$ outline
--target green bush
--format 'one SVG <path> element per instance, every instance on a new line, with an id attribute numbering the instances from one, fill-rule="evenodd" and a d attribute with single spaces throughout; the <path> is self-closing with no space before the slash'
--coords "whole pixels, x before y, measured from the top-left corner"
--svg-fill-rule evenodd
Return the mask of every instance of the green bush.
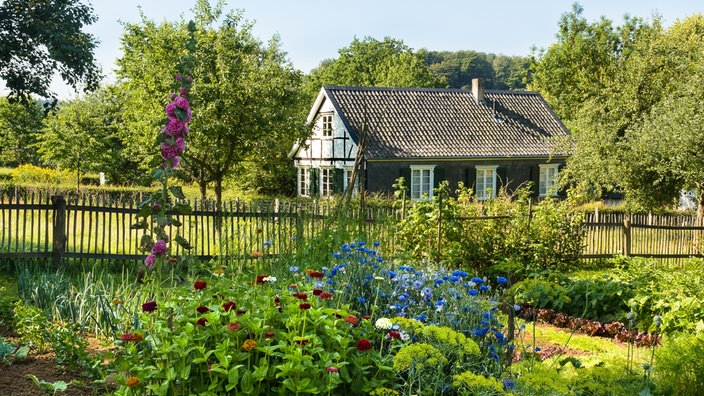
<path id="1" fill-rule="evenodd" d="M 66 171 L 58 171 L 40 167 L 29 164 L 25 164 L 13 169 L 11 173 L 13 184 L 39 184 L 44 185 L 49 184 L 51 185 L 72 183 L 74 178 L 72 174 Z"/>

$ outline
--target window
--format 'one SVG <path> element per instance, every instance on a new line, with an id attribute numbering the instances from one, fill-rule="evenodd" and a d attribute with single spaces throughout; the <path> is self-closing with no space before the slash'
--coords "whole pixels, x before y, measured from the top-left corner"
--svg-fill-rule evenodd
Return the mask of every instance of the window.
<path id="1" fill-rule="evenodd" d="M 308 196 L 310 193 L 310 168 L 299 168 L 298 179 L 298 191 L 300 196 Z"/>
<path id="2" fill-rule="evenodd" d="M 476 166 L 476 196 L 478 200 L 487 200 L 495 197 L 496 189 L 496 172 L 497 166 Z"/>
<path id="3" fill-rule="evenodd" d="M 429 166 L 411 166 L 411 199 L 413 200 L 433 198 L 434 165 Z"/>
<path id="4" fill-rule="evenodd" d="M 320 180 L 321 184 L 320 188 L 320 192 L 322 196 L 331 196 L 333 193 L 333 168 L 320 168 Z"/>
<path id="5" fill-rule="evenodd" d="M 333 128 L 333 114 L 331 113 L 329 114 L 323 114 L 322 117 L 322 133 L 324 137 L 330 137 L 332 136 Z"/>
<path id="6" fill-rule="evenodd" d="M 349 167 L 344 169 L 344 180 L 343 191 L 346 191 L 348 187 L 352 182 L 353 167 Z M 357 191 L 357 186 L 359 182 L 359 175 L 356 176 L 355 184 L 353 188 L 353 193 Z"/>
<path id="7" fill-rule="evenodd" d="M 559 164 L 539 164 L 539 197 L 552 196 L 556 196 L 558 191 L 554 188 L 557 180 L 558 168 Z"/>

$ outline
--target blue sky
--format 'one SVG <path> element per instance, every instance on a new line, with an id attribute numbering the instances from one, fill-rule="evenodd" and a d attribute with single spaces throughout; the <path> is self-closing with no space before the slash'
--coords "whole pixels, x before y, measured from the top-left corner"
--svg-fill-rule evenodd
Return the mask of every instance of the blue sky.
<path id="1" fill-rule="evenodd" d="M 562 14 L 571 10 L 572 0 L 481 0 L 438 0 L 432 1 L 402 0 L 362 0 L 341 2 L 333 0 L 228 0 L 226 9 L 243 9 L 245 19 L 254 22 L 253 33 L 263 42 L 278 33 L 289 59 L 295 67 L 307 73 L 324 59 L 336 57 L 339 49 L 348 46 L 355 37 L 361 38 L 369 36 L 380 40 L 387 36 L 400 40 L 415 50 L 424 49 L 442 51 L 472 50 L 507 55 L 529 55 L 532 47 L 545 48 L 555 41 L 558 19 Z M 101 41 L 95 55 L 109 79 L 113 74 L 114 60 L 121 55 L 120 42 L 122 27 L 119 21 L 136 22 L 140 20 L 138 5 L 148 18 L 157 22 L 190 19 L 195 0 L 91 0 L 99 20 L 86 29 Z M 582 0 L 584 15 L 590 22 L 604 16 L 620 26 L 625 14 L 649 19 L 655 12 L 663 17 L 666 27 L 676 20 L 704 11 L 704 3 L 693 0 Z M 70 89 L 55 83 L 54 88 L 62 98 L 75 96 Z"/>

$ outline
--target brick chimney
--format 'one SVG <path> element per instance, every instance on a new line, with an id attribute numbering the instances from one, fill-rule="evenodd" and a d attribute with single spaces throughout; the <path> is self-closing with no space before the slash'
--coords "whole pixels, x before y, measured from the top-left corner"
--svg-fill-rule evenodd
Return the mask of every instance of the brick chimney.
<path id="1" fill-rule="evenodd" d="M 484 83 L 483 79 L 478 78 L 474 78 L 473 80 L 472 78 L 472 94 L 478 104 L 484 104 L 486 103 L 484 97 Z"/>

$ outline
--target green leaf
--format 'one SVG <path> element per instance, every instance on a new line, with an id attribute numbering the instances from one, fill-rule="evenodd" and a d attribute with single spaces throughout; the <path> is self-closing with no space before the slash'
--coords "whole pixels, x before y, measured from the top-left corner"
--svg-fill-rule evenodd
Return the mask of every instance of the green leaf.
<path id="1" fill-rule="evenodd" d="M 181 186 L 171 186 L 173 187 L 169 187 L 169 192 L 170 190 L 171 194 L 178 199 L 184 199 L 186 198 L 182 190 Z"/>
<path id="2" fill-rule="evenodd" d="M 190 215 L 193 211 L 190 205 L 186 203 L 179 203 L 175 205 L 174 204 L 173 209 L 176 213 L 186 215 Z"/>
<path id="3" fill-rule="evenodd" d="M 29 347 L 25 346 L 24 346 L 20 348 L 15 352 L 14 357 L 17 359 L 24 359 L 27 355 L 29 351 Z"/>
<path id="4" fill-rule="evenodd" d="M 174 239 L 174 241 L 184 249 L 188 250 L 192 249 L 192 247 L 188 241 L 186 239 L 179 235 L 177 235 Z"/>
<path id="5" fill-rule="evenodd" d="M 152 172 L 152 177 L 157 180 L 160 181 L 163 179 L 165 173 L 163 168 L 159 167 L 157 168 L 155 168 Z"/>

